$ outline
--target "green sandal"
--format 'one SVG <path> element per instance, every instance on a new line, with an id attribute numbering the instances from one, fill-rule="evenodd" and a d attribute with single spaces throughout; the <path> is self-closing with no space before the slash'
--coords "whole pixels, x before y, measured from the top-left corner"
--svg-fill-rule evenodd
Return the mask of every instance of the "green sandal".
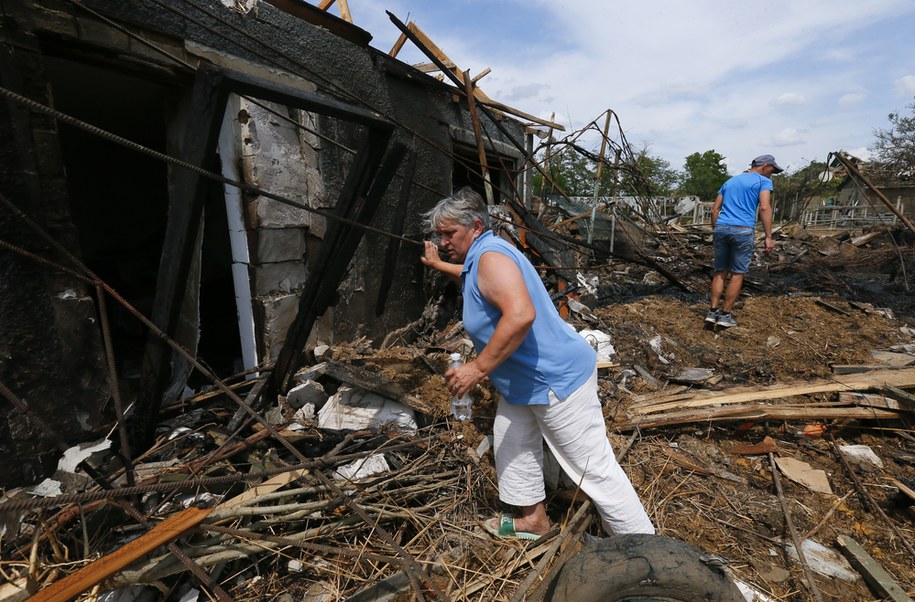
<path id="1" fill-rule="evenodd" d="M 508 513 L 502 513 L 500 516 L 491 518 L 482 523 L 482 526 L 490 533 L 500 538 L 526 540 L 538 540 L 542 536 L 532 533 L 520 531 L 516 531 L 514 527 L 514 517 Z"/>

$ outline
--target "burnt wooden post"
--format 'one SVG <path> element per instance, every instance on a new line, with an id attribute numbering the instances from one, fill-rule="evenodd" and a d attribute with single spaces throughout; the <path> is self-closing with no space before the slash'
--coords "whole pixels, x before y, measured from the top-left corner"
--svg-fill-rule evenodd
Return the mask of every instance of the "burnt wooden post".
<path id="1" fill-rule="evenodd" d="M 364 230 L 341 220 L 330 220 L 329 227 L 320 247 L 315 267 L 301 295 L 297 314 L 275 363 L 270 386 L 264 393 L 268 398 L 281 390 L 286 390 L 294 372 L 301 362 L 308 336 L 316 320 L 332 304 L 338 284 L 345 274 L 363 236 Z M 386 132 L 382 134 L 369 130 L 368 137 L 356 156 L 335 209 L 335 215 L 360 224 L 368 224 L 406 152 L 406 147 L 398 143 L 389 153 L 375 175 L 378 158 L 387 145 L 390 134 Z"/>
<path id="2" fill-rule="evenodd" d="M 399 200 L 392 219 L 391 233 L 399 236 L 403 234 L 403 228 L 407 215 L 407 211 L 416 164 L 416 151 L 410 151 L 403 176 Z M 393 280 L 396 263 L 401 244 L 399 239 L 393 238 L 389 240 L 382 277 L 376 302 L 375 316 L 380 316 L 384 311 L 389 290 Z"/>
<path id="3" fill-rule="evenodd" d="M 170 195 L 168 219 L 158 274 L 155 300 L 151 318 L 153 323 L 170 338 L 174 336 L 188 283 L 188 277 L 204 206 L 208 181 L 197 173 L 187 169 L 180 169 L 175 175 L 175 183 Z M 211 67 L 203 67 L 197 71 L 187 116 L 187 127 L 182 145 L 181 160 L 206 169 L 215 159 L 214 151 L 222 122 L 229 90 L 225 85 L 222 73 Z M 171 374 L 171 350 L 164 340 L 150 332 L 145 351 L 135 415 L 134 436 L 137 449 L 145 449 L 152 440 L 163 393 Z"/>

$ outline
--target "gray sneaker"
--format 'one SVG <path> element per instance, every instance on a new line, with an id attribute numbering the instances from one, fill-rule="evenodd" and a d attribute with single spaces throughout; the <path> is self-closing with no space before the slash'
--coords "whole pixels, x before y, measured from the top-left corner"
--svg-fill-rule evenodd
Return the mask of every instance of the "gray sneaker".
<path id="1" fill-rule="evenodd" d="M 720 310 L 716 308 L 709 310 L 705 318 L 705 322 L 712 324 L 715 324 L 720 314 Z"/>
<path id="2" fill-rule="evenodd" d="M 726 328 L 736 326 L 736 321 L 731 312 L 721 312 L 718 316 L 715 322 L 716 325 Z"/>

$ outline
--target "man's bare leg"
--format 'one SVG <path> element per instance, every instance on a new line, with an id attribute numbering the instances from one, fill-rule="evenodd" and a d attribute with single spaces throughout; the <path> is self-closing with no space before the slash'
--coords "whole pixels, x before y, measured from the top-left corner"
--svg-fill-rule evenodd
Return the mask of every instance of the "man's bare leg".
<path id="1" fill-rule="evenodd" d="M 725 292 L 725 301 L 722 310 L 725 312 L 730 312 L 739 295 L 742 288 L 742 284 L 744 279 L 744 274 L 732 273 Z"/>
<path id="2" fill-rule="evenodd" d="M 722 295 L 725 289 L 725 282 L 726 276 L 730 273 L 727 271 L 714 272 L 715 273 L 712 279 L 710 294 L 710 305 L 711 309 L 717 309 L 719 305 Z"/>

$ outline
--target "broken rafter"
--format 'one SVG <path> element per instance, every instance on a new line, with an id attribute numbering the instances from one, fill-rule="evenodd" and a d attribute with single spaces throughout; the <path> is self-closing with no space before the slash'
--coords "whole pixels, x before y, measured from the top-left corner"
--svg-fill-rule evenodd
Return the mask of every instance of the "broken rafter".
<path id="1" fill-rule="evenodd" d="M 439 47 L 412 21 L 406 25 L 389 11 L 387 11 L 388 16 L 397 27 L 401 29 L 402 35 L 409 39 L 444 73 L 451 79 L 453 84 L 459 88 L 463 88 L 463 73 L 455 66 L 449 67 L 448 65 L 455 65 Z M 493 100 L 483 93 L 479 88 L 475 88 L 474 94 L 477 101 L 493 109 L 519 117 L 541 125 L 562 131 L 566 130 L 561 124 L 550 122 Z M 398 51 L 402 45 L 399 40 L 392 52 Z"/>
<path id="2" fill-rule="evenodd" d="M 410 150 L 402 179 L 399 200 L 391 219 L 391 233 L 399 236 L 403 234 L 403 227 L 407 217 L 407 211 L 416 168 L 417 154 L 415 150 Z M 389 290 L 394 277 L 398 254 L 400 250 L 401 242 L 399 238 L 389 238 L 382 276 L 376 301 L 376 316 L 380 316 L 384 311 Z"/>
<path id="3" fill-rule="evenodd" d="M 408 38 L 405 34 L 401 33 L 392 48 L 389 52 L 389 56 L 395 59 L 398 54 L 401 49 L 402 49 Z"/>
<path id="4" fill-rule="evenodd" d="M 318 8 L 321 10 L 327 11 L 330 7 L 336 3 L 340 11 L 340 15 L 342 19 L 350 23 L 353 22 L 347 0 L 323 0 L 318 4 Z"/>
<path id="5" fill-rule="evenodd" d="M 168 221 L 161 255 L 152 316 L 152 322 L 171 339 L 175 338 L 201 230 L 203 210 L 210 183 L 195 172 L 184 169 L 175 170 L 169 201 Z M 206 168 L 206 162 L 212 160 L 229 92 L 223 73 L 205 65 L 198 70 L 186 117 L 188 129 L 182 142 L 181 159 L 190 164 Z M 141 375 L 140 391 L 136 403 L 137 431 L 131 444 L 138 448 L 146 448 L 153 439 L 159 411 L 167 384 L 172 375 L 171 351 L 162 338 L 149 332 Z"/>
<path id="6" fill-rule="evenodd" d="M 476 140 L 478 153 L 482 174 L 487 204 L 494 205 L 494 197 L 487 160 L 481 124 L 476 110 L 475 91 L 476 89 L 470 75 L 469 71 L 465 71 L 463 75 L 468 103 L 468 109 L 471 119 L 474 135 Z"/>

